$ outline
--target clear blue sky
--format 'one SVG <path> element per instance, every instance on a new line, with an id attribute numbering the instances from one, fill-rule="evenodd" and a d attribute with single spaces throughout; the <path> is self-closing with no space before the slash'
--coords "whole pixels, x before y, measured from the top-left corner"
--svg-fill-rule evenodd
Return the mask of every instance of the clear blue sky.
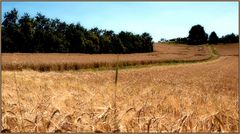
<path id="1" fill-rule="evenodd" d="M 121 31 L 129 31 L 138 34 L 145 32 L 150 33 L 155 41 L 161 40 L 159 38 L 164 38 L 168 39 L 178 37 L 186 37 L 191 27 L 196 24 L 201 24 L 209 35 L 211 31 L 215 31 L 219 37 L 220 36 L 231 33 L 238 34 L 238 2 L 2 2 L 2 14 L 14 8 L 18 9 L 20 17 L 23 13 L 27 12 L 33 17 L 39 12 L 50 18 L 57 18 L 68 23 L 79 23 L 88 29 L 95 27 L 98 27 L 102 29 L 112 30 L 117 33 Z"/>

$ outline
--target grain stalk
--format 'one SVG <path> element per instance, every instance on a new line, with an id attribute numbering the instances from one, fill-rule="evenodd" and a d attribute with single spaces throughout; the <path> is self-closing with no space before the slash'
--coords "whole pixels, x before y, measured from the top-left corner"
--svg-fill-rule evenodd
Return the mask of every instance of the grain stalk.
<path id="1" fill-rule="evenodd" d="M 114 129 L 113 127 L 113 132 L 117 132 L 119 127 L 118 125 L 117 118 L 117 110 L 116 101 L 117 87 L 118 77 L 118 73 L 119 65 L 118 67 L 119 61 L 119 55 L 117 55 L 117 59 L 115 73 L 115 86 L 114 91 L 113 106 L 114 112 L 113 113 L 113 117 L 114 115 L 113 120 L 113 125 Z"/>
<path id="2" fill-rule="evenodd" d="M 119 55 L 117 55 L 117 59 L 115 71 L 116 72 L 115 75 L 115 85 L 117 88 L 118 77 L 118 73 L 119 65 L 118 67 L 119 61 Z"/>

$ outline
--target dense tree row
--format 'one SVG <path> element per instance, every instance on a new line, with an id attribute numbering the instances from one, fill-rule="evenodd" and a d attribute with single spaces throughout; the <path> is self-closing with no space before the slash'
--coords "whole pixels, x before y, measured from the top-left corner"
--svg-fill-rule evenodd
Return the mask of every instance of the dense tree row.
<path id="1" fill-rule="evenodd" d="M 120 32 L 119 34 L 115 34 L 113 31 L 103 30 L 95 28 L 88 30 L 79 24 L 68 24 L 57 19 L 50 19 L 39 13 L 33 18 L 28 14 L 26 13 L 18 19 L 18 12 L 15 8 L 9 12 L 5 13 L 3 22 L 2 23 L 2 52 L 55 52 L 62 53 L 60 52 L 75 53 L 126 53 L 145 52 L 149 52 L 153 51 L 153 46 L 152 37 L 148 33 L 144 33 L 141 35 L 135 35 L 130 32 Z"/>
<path id="2" fill-rule="evenodd" d="M 167 42 L 171 42 L 183 44 L 197 45 L 202 44 L 209 43 L 209 44 L 226 43 L 238 43 L 239 41 L 239 36 L 232 33 L 233 34 L 228 34 L 219 38 L 215 32 L 214 31 L 210 34 L 209 38 L 207 33 L 205 33 L 204 28 L 200 25 L 196 25 L 192 27 L 189 32 L 189 36 L 188 37 L 180 38 L 176 38 L 168 40 Z"/>
<path id="3" fill-rule="evenodd" d="M 239 41 L 239 35 L 236 35 L 232 33 L 233 34 L 228 34 L 224 36 L 223 35 L 220 39 L 219 37 L 219 41 L 218 39 L 217 42 L 224 43 L 238 43 Z"/>

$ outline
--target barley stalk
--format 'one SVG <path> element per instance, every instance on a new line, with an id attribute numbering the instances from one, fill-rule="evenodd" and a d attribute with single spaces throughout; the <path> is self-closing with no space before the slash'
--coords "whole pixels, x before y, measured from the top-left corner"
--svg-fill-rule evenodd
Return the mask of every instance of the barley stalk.
<path id="1" fill-rule="evenodd" d="M 114 111 L 113 112 L 113 117 L 114 115 L 113 120 L 113 124 L 114 128 L 113 131 L 116 132 L 118 131 L 119 127 L 117 119 L 117 109 L 116 98 L 118 86 L 117 87 L 118 79 L 118 73 L 119 65 L 118 67 L 119 61 L 119 55 L 117 55 L 117 59 L 115 73 L 115 85 L 114 92 L 113 107 Z"/>

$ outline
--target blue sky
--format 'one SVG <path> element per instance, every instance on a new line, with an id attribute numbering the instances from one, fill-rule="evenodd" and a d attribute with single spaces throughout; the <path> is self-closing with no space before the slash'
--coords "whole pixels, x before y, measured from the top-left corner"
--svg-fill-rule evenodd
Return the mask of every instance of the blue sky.
<path id="1" fill-rule="evenodd" d="M 231 33 L 238 34 L 238 2 L 2 2 L 2 14 L 15 8 L 19 11 L 20 16 L 27 11 L 33 18 L 38 11 L 49 18 L 57 18 L 68 23 L 79 23 L 88 29 L 95 27 L 103 29 L 112 30 L 117 33 L 121 31 L 129 31 L 138 34 L 145 32 L 150 33 L 155 41 L 157 41 L 163 38 L 169 39 L 179 37 L 186 37 L 191 27 L 196 24 L 200 24 L 204 27 L 206 32 L 209 34 L 214 31 L 220 36 Z"/>

